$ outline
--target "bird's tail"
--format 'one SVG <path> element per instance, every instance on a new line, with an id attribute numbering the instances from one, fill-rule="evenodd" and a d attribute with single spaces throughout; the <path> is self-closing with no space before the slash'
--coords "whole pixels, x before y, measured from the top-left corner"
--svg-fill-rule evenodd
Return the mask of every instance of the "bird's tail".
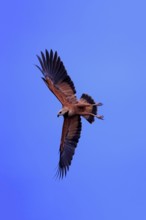
<path id="1" fill-rule="evenodd" d="M 83 103 L 87 103 L 91 105 L 87 106 L 86 106 L 84 111 L 88 113 L 90 113 L 96 115 L 97 113 L 97 106 L 92 104 L 96 104 L 95 103 L 91 96 L 90 96 L 86 94 L 82 94 L 81 99 L 80 97 L 80 101 Z M 83 115 L 84 118 L 90 123 L 94 122 L 94 116 L 90 115 L 86 114 L 88 115 Z"/>

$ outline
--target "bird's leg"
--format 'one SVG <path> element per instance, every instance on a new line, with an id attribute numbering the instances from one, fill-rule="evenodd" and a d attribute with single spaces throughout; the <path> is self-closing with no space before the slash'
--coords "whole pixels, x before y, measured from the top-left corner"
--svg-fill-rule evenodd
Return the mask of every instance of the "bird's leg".
<path id="1" fill-rule="evenodd" d="M 104 116 L 102 115 L 96 115 L 97 118 L 103 120 L 104 118 Z"/>
<path id="2" fill-rule="evenodd" d="M 100 102 L 92 104 L 89 105 L 96 106 L 100 106 L 104 105 Z"/>
<path id="3" fill-rule="evenodd" d="M 100 106 L 104 105 L 100 102 L 92 104 L 88 103 L 77 103 L 76 105 L 80 107 L 84 107 L 95 106 Z"/>
<path id="4" fill-rule="evenodd" d="M 87 113 L 85 112 L 80 115 L 90 115 L 99 119 L 103 120 L 104 116 L 102 115 L 96 115 L 92 113 Z"/>

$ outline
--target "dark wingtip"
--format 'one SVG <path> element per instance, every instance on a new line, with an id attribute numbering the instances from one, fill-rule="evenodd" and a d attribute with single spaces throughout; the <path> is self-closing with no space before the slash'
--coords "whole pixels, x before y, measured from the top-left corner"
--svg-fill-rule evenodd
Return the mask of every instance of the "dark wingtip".
<path id="1" fill-rule="evenodd" d="M 49 53 L 47 49 L 44 50 L 46 51 L 44 52 Z"/>
<path id="2" fill-rule="evenodd" d="M 44 54 L 41 50 L 41 54 L 44 65 L 46 63 L 46 59 Z"/>
<path id="3" fill-rule="evenodd" d="M 35 63 L 34 65 L 43 73 L 42 69 L 37 65 Z"/>
<path id="4" fill-rule="evenodd" d="M 44 81 L 47 86 L 48 86 L 46 79 L 43 77 L 41 77 L 43 81 Z"/>
<path id="5" fill-rule="evenodd" d="M 45 70 L 45 65 L 44 67 L 43 60 L 37 55 L 36 55 L 42 68 L 42 71 L 41 72 Z"/>
<path id="6" fill-rule="evenodd" d="M 49 53 L 47 49 L 45 49 L 46 57 L 49 57 Z"/>
<path id="7" fill-rule="evenodd" d="M 51 54 L 53 54 L 53 50 L 51 48 L 50 53 Z"/>
<path id="8" fill-rule="evenodd" d="M 55 176 L 56 176 L 57 179 L 63 179 L 65 176 L 66 178 L 67 172 L 69 169 L 69 167 L 67 167 L 61 168 L 59 164 L 59 166 L 58 169 Z"/>

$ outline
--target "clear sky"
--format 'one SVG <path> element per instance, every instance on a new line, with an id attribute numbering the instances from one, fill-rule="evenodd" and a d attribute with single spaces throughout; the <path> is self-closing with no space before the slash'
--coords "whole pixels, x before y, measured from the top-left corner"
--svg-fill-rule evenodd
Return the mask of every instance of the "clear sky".
<path id="1" fill-rule="evenodd" d="M 146 214 L 146 77 L 146 2 L 141 0 L 113 0 L 69 1 L 65 0 L 59 1 L 44 0 L 40 1 L 22 1 L 14 0 L 1 2 L 0 15 L 0 61 L 1 65 L 0 108 L 0 208 L 0 220 L 56 220 L 60 219 L 67 220 L 81 219 L 86 220 L 146 220 Z M 104 121 L 97 120 L 91 125 L 83 119 L 82 136 L 80 140 L 67 177 L 61 181 L 54 179 L 59 157 L 59 146 L 63 119 L 55 117 L 62 106 L 47 88 L 41 79 L 41 74 L 34 65 L 38 63 L 36 56 L 42 50 L 57 50 L 68 72 L 75 84 L 78 98 L 84 92 L 90 94 L 95 100 L 105 103 L 98 111 L 106 117 Z"/>

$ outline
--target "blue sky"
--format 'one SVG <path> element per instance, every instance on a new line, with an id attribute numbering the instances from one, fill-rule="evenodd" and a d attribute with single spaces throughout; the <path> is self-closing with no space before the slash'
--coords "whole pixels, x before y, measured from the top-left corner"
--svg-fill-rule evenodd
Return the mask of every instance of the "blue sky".
<path id="1" fill-rule="evenodd" d="M 73 219 L 96 220 L 129 220 L 146 219 L 146 115 L 146 32 L 145 27 L 146 15 L 145 11 L 146 5 L 145 0 L 133 1 L 128 0 L 118 1 L 98 1 L 92 0 L 88 2 L 82 1 L 69 1 L 65 0 L 61 1 L 18 1 L 14 0 L 1 3 L 0 15 L 1 49 L 0 57 L 1 67 L 1 79 L 0 94 L 1 98 L 0 119 L 1 128 L 0 137 L 0 219 L 43 220 Z M 99 109 L 100 114 L 104 114 L 105 121 L 98 120 L 91 125 L 83 119 L 82 136 L 80 140 L 67 177 L 61 181 L 54 179 L 59 157 L 58 153 L 63 119 L 55 117 L 61 105 L 46 87 L 41 79 L 41 73 L 33 66 L 38 63 L 36 56 L 42 50 L 57 50 L 63 61 L 68 72 L 75 84 L 78 98 L 84 92 L 89 94 L 97 101 L 103 102 L 104 106 Z"/>

